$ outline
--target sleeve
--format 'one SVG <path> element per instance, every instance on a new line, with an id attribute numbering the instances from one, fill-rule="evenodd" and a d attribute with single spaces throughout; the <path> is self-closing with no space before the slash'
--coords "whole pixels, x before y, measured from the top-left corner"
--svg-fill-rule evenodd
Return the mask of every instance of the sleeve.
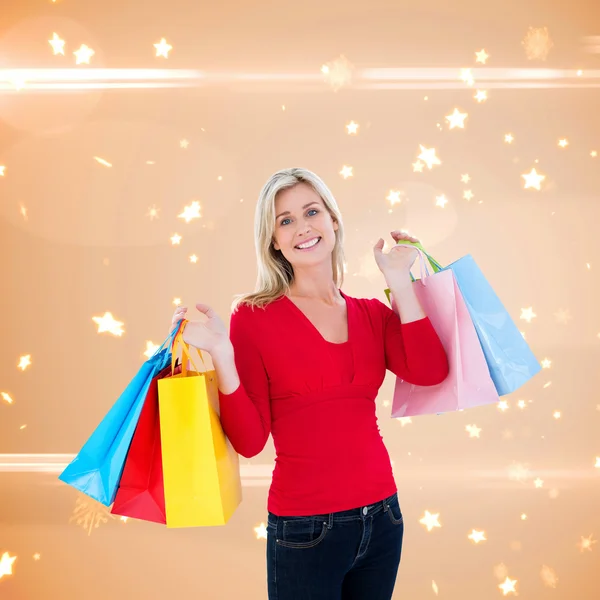
<path id="1" fill-rule="evenodd" d="M 232 313 L 230 320 L 230 337 L 234 350 L 235 363 L 240 381 L 238 388 L 230 394 L 223 394 L 219 389 L 220 419 L 224 431 L 237 453 L 247 458 L 255 456 L 263 450 L 271 430 L 271 420 L 268 378 L 259 349 L 256 343 L 257 331 L 251 328 L 245 306 Z"/>
<path id="2" fill-rule="evenodd" d="M 405 324 L 401 323 L 399 316 L 390 308 L 378 299 L 374 299 L 383 316 L 383 330 L 386 368 L 405 381 L 419 386 L 432 386 L 443 382 L 447 376 L 449 371 L 447 356 L 444 348 L 428 317 Z"/>

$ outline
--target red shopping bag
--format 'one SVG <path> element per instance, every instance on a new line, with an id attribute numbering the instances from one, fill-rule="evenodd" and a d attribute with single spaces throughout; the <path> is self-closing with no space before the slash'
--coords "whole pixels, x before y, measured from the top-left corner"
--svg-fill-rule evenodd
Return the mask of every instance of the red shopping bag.
<path id="1" fill-rule="evenodd" d="M 158 380 L 171 376 L 171 364 L 152 379 L 126 459 L 118 489 L 111 510 L 112 514 L 134 518 L 141 520 L 166 524 L 165 500 L 163 474 L 158 401 Z M 175 369 L 175 374 L 181 372 L 181 365 Z"/>

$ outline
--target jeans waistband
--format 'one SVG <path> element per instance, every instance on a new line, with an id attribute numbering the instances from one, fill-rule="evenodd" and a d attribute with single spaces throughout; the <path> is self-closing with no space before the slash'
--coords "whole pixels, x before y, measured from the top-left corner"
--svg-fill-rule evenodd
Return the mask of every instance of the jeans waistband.
<path id="1" fill-rule="evenodd" d="M 340 522 L 356 520 L 363 520 L 382 511 L 387 512 L 390 504 L 397 502 L 397 492 L 392 495 L 382 500 L 372 504 L 342 511 L 304 516 L 276 516 L 269 512 L 267 517 L 272 521 L 276 521 L 280 519 L 287 520 L 317 520 L 326 522 L 331 529 L 334 522 Z"/>

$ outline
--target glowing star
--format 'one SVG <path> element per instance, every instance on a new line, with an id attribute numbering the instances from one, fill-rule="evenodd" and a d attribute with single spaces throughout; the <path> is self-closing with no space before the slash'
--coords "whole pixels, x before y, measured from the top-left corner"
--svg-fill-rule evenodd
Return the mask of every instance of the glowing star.
<path id="1" fill-rule="evenodd" d="M 146 349 L 144 353 L 143 354 L 149 359 L 153 356 L 160 346 L 155 344 L 147 339 L 146 344 Z"/>
<path id="2" fill-rule="evenodd" d="M 54 55 L 62 54 L 64 57 L 65 53 L 64 49 L 65 41 L 60 38 L 57 33 L 53 33 L 53 39 L 48 41 L 52 48 Z"/>
<path id="3" fill-rule="evenodd" d="M 510 144 L 511 143 L 514 141 L 514 137 L 512 134 L 508 133 L 509 134 L 505 134 L 504 139 L 505 142 Z"/>
<path id="4" fill-rule="evenodd" d="M 594 158 L 598 156 L 598 152 L 594 150 L 593 149 L 590 153 L 590 156 Z"/>
<path id="5" fill-rule="evenodd" d="M 178 234 L 174 234 L 170 239 L 172 245 L 179 245 L 181 241 L 182 238 L 183 237 Z"/>
<path id="6" fill-rule="evenodd" d="M 422 173 L 423 171 L 424 163 L 419 160 L 414 163 L 412 163 L 413 171 L 414 172 L 418 172 Z"/>
<path id="7" fill-rule="evenodd" d="M 522 409 L 522 410 L 526 408 L 526 402 L 523 400 L 519 400 L 517 403 L 518 408 Z"/>
<path id="8" fill-rule="evenodd" d="M 390 202 L 390 204 L 392 207 L 397 204 L 400 204 L 402 200 L 399 196 L 403 193 L 401 191 L 397 191 L 391 190 L 390 191 L 386 199 Z"/>
<path id="9" fill-rule="evenodd" d="M 464 128 L 464 122 L 468 115 L 467 113 L 460 113 L 456 107 L 453 113 L 445 117 L 449 123 L 450 129 L 459 128 Z"/>
<path id="10" fill-rule="evenodd" d="M 556 419 L 560 419 L 561 417 L 561 413 L 560 411 L 556 411 L 553 413 L 553 417 Z"/>
<path id="11" fill-rule="evenodd" d="M 0 176 L 4 177 L 5 175 L 5 171 L 6 167 L 4 166 L 0 166 Z"/>
<path id="12" fill-rule="evenodd" d="M 539 477 L 534 480 L 534 482 L 535 488 L 538 489 L 542 488 L 543 486 L 544 481 L 540 478 Z"/>
<path id="13" fill-rule="evenodd" d="M 179 218 L 183 218 L 188 224 L 192 219 L 201 218 L 200 211 L 201 209 L 199 201 L 193 201 L 191 205 L 185 206 L 183 212 L 177 216 Z"/>
<path id="14" fill-rule="evenodd" d="M 568 140 L 566 139 L 563 139 L 559 140 L 558 144 L 561 148 L 565 148 L 568 144 Z"/>
<path id="15" fill-rule="evenodd" d="M 533 318 L 537 316 L 533 311 L 533 307 L 528 307 L 530 308 L 522 308 L 521 311 L 520 319 L 526 320 L 529 324 Z"/>
<path id="16" fill-rule="evenodd" d="M 37 561 L 40 560 L 41 556 L 39 553 L 35 553 L 33 556 L 33 559 Z"/>
<path id="17" fill-rule="evenodd" d="M 468 174 L 464 174 L 462 175 L 461 176 L 461 183 L 468 183 L 471 179 L 469 175 Z"/>
<path id="18" fill-rule="evenodd" d="M 482 531 L 472 530 L 471 535 L 470 533 L 467 537 L 471 540 L 476 544 L 482 541 L 486 541 L 485 532 Z"/>
<path id="19" fill-rule="evenodd" d="M 471 190 L 467 190 L 463 192 L 463 198 L 469 201 L 474 197 L 474 195 Z"/>
<path id="20" fill-rule="evenodd" d="M 600 469 L 600 457 L 595 457 L 595 462 L 596 460 L 594 467 Z"/>
<path id="21" fill-rule="evenodd" d="M 512 592 L 516 595 L 517 593 L 515 588 L 517 581 L 518 580 L 512 580 L 507 576 L 505 581 L 501 584 L 498 587 L 503 591 L 503 595 L 507 596 L 506 595 Z"/>
<path id="22" fill-rule="evenodd" d="M 470 68 L 462 68 L 460 74 L 460 79 L 464 82 L 468 84 L 466 85 L 472 86 L 474 82 L 474 79 Z"/>
<path id="23" fill-rule="evenodd" d="M 487 91 L 482 90 L 478 90 L 474 96 L 475 100 L 480 103 L 486 100 L 487 100 Z"/>
<path id="24" fill-rule="evenodd" d="M 340 172 L 340 174 L 346 179 L 349 177 L 353 176 L 353 167 L 347 166 L 345 164 Z"/>
<path id="25" fill-rule="evenodd" d="M 411 417 L 400 417 L 396 419 L 401 425 L 403 427 L 408 424 L 410 424 L 413 422 L 412 421 Z"/>
<path id="26" fill-rule="evenodd" d="M 465 430 L 469 433 L 469 437 L 472 438 L 474 437 L 479 438 L 480 436 L 481 428 L 479 428 L 475 425 L 466 425 Z"/>
<path id="27" fill-rule="evenodd" d="M 356 134 L 358 129 L 359 125 L 353 121 L 352 121 L 347 125 L 346 126 L 348 135 L 352 135 Z"/>
<path id="28" fill-rule="evenodd" d="M 439 513 L 435 514 L 431 514 L 426 509 L 425 516 L 418 522 L 426 526 L 429 533 L 433 528 L 437 527 L 441 527 L 438 521 Z"/>
<path id="29" fill-rule="evenodd" d="M 108 332 L 116 336 L 121 336 L 124 332 L 122 328 L 124 323 L 115 320 L 110 312 L 106 312 L 102 317 L 93 317 L 92 320 L 98 325 L 98 329 L 97 333 Z"/>
<path id="30" fill-rule="evenodd" d="M 182 302 L 180 298 L 174 298 L 173 303 L 176 306 L 180 306 Z"/>
<path id="31" fill-rule="evenodd" d="M 17 557 L 15 556 L 10 556 L 8 552 L 4 552 L 0 560 L 0 579 L 7 575 L 12 575 L 12 566 L 15 561 Z"/>
<path id="32" fill-rule="evenodd" d="M 19 368 L 23 371 L 29 366 L 31 365 L 31 355 L 25 355 L 20 357 L 18 367 Z"/>
<path id="33" fill-rule="evenodd" d="M 476 61 L 477 63 L 486 64 L 486 62 L 489 57 L 484 48 L 478 52 L 475 52 L 476 56 Z"/>
<path id="34" fill-rule="evenodd" d="M 547 369 L 551 367 L 551 360 L 547 358 L 545 358 L 540 361 L 542 368 Z"/>
<path id="35" fill-rule="evenodd" d="M 13 404 L 14 401 L 9 394 L 5 392 L 1 392 L 0 395 L 5 402 L 9 404 Z"/>
<path id="36" fill-rule="evenodd" d="M 76 56 L 76 64 L 89 64 L 89 60 L 95 53 L 95 51 L 84 44 L 78 49 L 72 53 Z"/>
<path id="37" fill-rule="evenodd" d="M 581 540 L 578 544 L 578 546 L 581 552 L 587 550 L 591 552 L 592 550 L 592 545 L 597 543 L 599 541 L 592 539 L 593 535 L 592 533 L 589 537 L 585 538 L 581 535 Z"/>
<path id="38" fill-rule="evenodd" d="M 547 27 L 537 28 L 529 27 L 529 28 L 522 42 L 527 56 L 528 60 L 533 60 L 537 59 L 545 61 L 550 50 L 554 45 L 549 35 Z"/>
<path id="39" fill-rule="evenodd" d="M 186 139 L 184 139 L 180 141 L 180 147 L 184 149 L 187 149 L 189 145 L 189 141 Z"/>
<path id="40" fill-rule="evenodd" d="M 444 208 L 448 201 L 444 194 L 439 196 L 436 196 L 436 201 L 435 205 L 439 207 Z"/>
<path id="41" fill-rule="evenodd" d="M 439 165 L 442 163 L 437 156 L 435 148 L 427 148 L 421 145 L 420 146 L 421 153 L 418 157 L 418 159 L 423 161 L 427 165 L 428 169 L 432 169 L 433 165 Z"/>
<path id="42" fill-rule="evenodd" d="M 151 220 L 158 217 L 158 215 L 159 209 L 158 209 L 154 206 L 153 206 L 149 208 L 149 213 L 148 211 L 147 216 L 149 216 Z"/>
<path id="43" fill-rule="evenodd" d="M 505 411 L 509 409 L 508 403 L 506 400 L 502 400 L 497 403 L 498 409 L 504 412 Z"/>
<path id="44" fill-rule="evenodd" d="M 156 51 L 156 57 L 162 56 L 168 59 L 168 54 L 172 47 L 172 46 L 168 44 L 165 38 L 162 38 L 159 43 L 154 44 Z"/>
<path id="45" fill-rule="evenodd" d="M 256 539 L 267 539 L 267 528 L 264 522 L 261 522 L 260 525 L 254 528 L 254 531 L 256 535 Z"/>
<path id="46" fill-rule="evenodd" d="M 194 254 L 189 257 L 190 262 L 193 264 L 197 263 L 198 259 L 198 257 Z"/>

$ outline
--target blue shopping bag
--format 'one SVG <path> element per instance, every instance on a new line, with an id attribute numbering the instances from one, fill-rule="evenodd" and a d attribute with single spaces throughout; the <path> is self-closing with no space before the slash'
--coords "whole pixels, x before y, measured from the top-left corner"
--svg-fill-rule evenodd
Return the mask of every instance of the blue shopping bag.
<path id="1" fill-rule="evenodd" d="M 152 357 L 147 360 L 91 435 L 78 454 L 59 476 L 59 479 L 106 506 L 110 506 L 114 501 L 127 455 L 151 381 L 158 373 L 171 363 L 172 342 L 179 328 L 177 327 L 171 333 Z"/>
<path id="2" fill-rule="evenodd" d="M 514 322 L 471 255 L 467 255 L 444 267 L 423 250 L 421 244 L 413 244 L 424 252 L 435 272 L 448 269 L 452 270 L 478 335 L 491 376 L 499 396 L 506 395 L 513 392 L 522 386 L 541 370 L 541 366 Z M 390 302 L 390 291 L 385 289 L 386 296 Z"/>

